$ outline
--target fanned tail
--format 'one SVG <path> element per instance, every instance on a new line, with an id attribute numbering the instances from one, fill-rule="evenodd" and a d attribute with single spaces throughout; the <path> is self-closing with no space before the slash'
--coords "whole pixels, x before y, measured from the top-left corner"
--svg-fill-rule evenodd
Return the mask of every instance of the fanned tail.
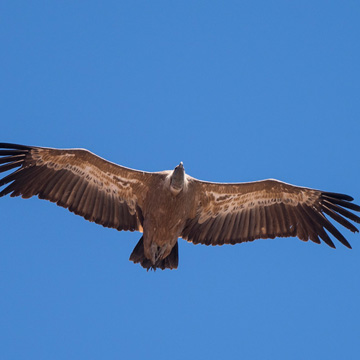
<path id="1" fill-rule="evenodd" d="M 177 241 L 171 252 L 166 258 L 158 260 L 153 266 L 152 261 L 145 257 L 144 250 L 143 237 L 141 237 L 130 256 L 129 260 L 135 263 L 140 263 L 140 265 L 148 270 L 150 269 L 155 271 L 158 267 L 163 270 L 167 268 L 170 269 L 176 269 L 178 266 L 178 243 Z"/>

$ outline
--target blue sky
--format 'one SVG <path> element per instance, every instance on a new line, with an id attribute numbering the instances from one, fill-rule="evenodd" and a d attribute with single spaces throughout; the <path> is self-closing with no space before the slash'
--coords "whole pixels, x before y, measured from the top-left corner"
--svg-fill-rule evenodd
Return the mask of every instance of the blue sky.
<path id="1" fill-rule="evenodd" d="M 182 160 L 189 175 L 205 180 L 225 182 L 238 182 L 274 178 L 298 185 L 351 194 L 360 203 L 359 177 L 360 91 L 360 4 L 355 1 L 182 1 L 60 1 L 5 1 L 0 3 L 0 97 L 1 141 L 53 147 L 82 147 L 119 164 L 149 171 L 172 169 Z M 337 242 L 337 250 L 295 239 L 262 240 L 234 246 L 208 247 L 179 241 L 180 261 L 178 270 L 149 272 L 127 260 L 139 237 L 139 233 L 119 232 L 90 223 L 51 203 L 34 198 L 27 200 L 7 197 L 0 200 L 0 359 L 111 359 L 130 358 L 183 359 L 187 358 L 230 359 L 357 359 L 360 352 L 360 235 L 342 231 L 354 248 L 350 251 Z"/>

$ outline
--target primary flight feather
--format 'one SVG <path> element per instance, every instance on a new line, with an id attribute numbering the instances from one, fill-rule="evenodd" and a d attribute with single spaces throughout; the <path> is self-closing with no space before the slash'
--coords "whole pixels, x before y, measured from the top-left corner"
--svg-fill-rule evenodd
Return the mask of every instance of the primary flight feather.
<path id="1" fill-rule="evenodd" d="M 80 149 L 57 149 L 4 143 L 0 143 L 0 172 L 17 169 L 0 180 L 0 186 L 7 185 L 0 193 L 0 197 L 7 194 L 28 198 L 35 195 L 42 199 L 50 200 L 89 220 L 101 225 L 119 230 L 141 231 L 143 234 L 130 256 L 130 261 L 141 264 L 145 269 L 168 268 L 173 269 L 178 267 L 178 238 L 180 237 L 190 242 L 211 245 L 233 244 L 260 239 L 280 237 L 297 237 L 304 241 L 311 240 L 317 244 L 322 240 L 331 247 L 336 247 L 327 232 L 347 247 L 351 248 L 350 244 L 332 223 L 326 218 L 325 214 L 354 233 L 359 231 L 349 220 L 360 224 L 360 217 L 349 210 L 360 211 L 360 206 L 352 203 L 353 198 L 347 195 L 294 186 L 272 179 L 246 183 L 216 183 L 200 181 L 187 175 L 181 162 L 173 171 L 147 172 L 130 169 L 105 160 L 86 150 Z"/>

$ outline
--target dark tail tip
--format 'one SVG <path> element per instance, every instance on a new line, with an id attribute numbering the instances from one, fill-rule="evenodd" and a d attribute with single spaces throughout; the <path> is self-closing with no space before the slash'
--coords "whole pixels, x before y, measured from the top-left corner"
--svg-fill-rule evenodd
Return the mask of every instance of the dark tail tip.
<path id="1" fill-rule="evenodd" d="M 167 257 L 158 261 L 153 265 L 149 258 L 145 258 L 144 250 L 143 237 L 141 237 L 130 256 L 129 260 L 135 263 L 139 263 L 142 267 L 147 269 L 147 271 L 151 269 L 155 271 L 158 267 L 163 270 L 168 268 L 169 269 L 176 269 L 178 266 L 178 243 L 177 241 L 171 252 Z"/>

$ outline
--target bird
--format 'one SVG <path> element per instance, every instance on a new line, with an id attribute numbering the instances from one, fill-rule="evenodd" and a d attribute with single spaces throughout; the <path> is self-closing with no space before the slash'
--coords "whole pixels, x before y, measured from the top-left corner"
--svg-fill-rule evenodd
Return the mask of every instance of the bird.
<path id="1" fill-rule="evenodd" d="M 0 197 L 9 194 L 13 197 L 29 198 L 36 195 L 41 199 L 49 200 L 92 222 L 118 230 L 139 231 L 142 235 L 130 256 L 129 260 L 140 265 L 147 270 L 178 268 L 178 239 L 181 238 L 195 244 L 216 245 L 244 243 L 258 239 L 272 239 L 276 237 L 297 237 L 301 240 L 320 244 L 321 240 L 331 247 L 336 248 L 329 234 L 351 250 L 351 245 L 333 224 L 328 217 L 353 232 L 359 231 L 350 221 L 360 224 L 360 217 L 353 212 L 360 212 L 360 206 L 353 203 L 353 198 L 348 195 L 292 185 L 275 179 L 238 183 L 217 183 L 198 180 L 186 174 L 182 161 L 172 170 L 149 172 L 131 169 L 106 160 L 85 149 L 62 149 L 5 143 L 0 143 L 0 173 L 12 171 L 0 180 L 0 187 L 7 186 L 1 190 Z"/>

